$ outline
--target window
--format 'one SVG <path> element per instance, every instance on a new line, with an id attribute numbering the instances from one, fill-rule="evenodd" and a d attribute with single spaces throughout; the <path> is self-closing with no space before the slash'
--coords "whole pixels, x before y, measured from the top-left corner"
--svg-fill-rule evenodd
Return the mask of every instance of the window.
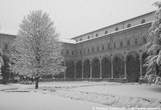
<path id="1" fill-rule="evenodd" d="M 82 38 L 80 38 L 80 41 L 82 41 Z"/>
<path id="2" fill-rule="evenodd" d="M 63 49 L 61 52 L 61 55 L 63 55 Z"/>
<path id="3" fill-rule="evenodd" d="M 88 39 L 90 39 L 90 36 L 88 36 Z"/>
<path id="4" fill-rule="evenodd" d="M 102 50 L 104 50 L 104 45 L 102 45 Z"/>
<path id="5" fill-rule="evenodd" d="M 66 54 L 68 55 L 69 54 L 69 50 L 66 50 Z"/>
<path id="6" fill-rule="evenodd" d="M 86 54 L 86 49 L 84 49 L 84 54 Z"/>
<path id="7" fill-rule="evenodd" d="M 99 51 L 99 45 L 97 48 L 97 51 Z"/>
<path id="8" fill-rule="evenodd" d="M 82 51 L 80 49 L 80 55 L 82 55 Z"/>
<path id="9" fill-rule="evenodd" d="M 94 52 L 94 47 L 92 47 L 92 52 Z"/>
<path id="10" fill-rule="evenodd" d="M 123 42 L 121 41 L 120 43 L 120 47 L 123 47 Z"/>
<path id="11" fill-rule="evenodd" d="M 127 46 L 130 46 L 130 40 L 127 41 Z"/>
<path id="12" fill-rule="evenodd" d="M 74 51 L 72 51 L 72 55 L 74 55 Z"/>
<path id="13" fill-rule="evenodd" d="M 135 45 L 139 44 L 138 43 L 137 39 L 135 39 Z"/>
<path id="14" fill-rule="evenodd" d="M 129 24 L 128 23 L 127 28 L 131 27 L 131 24 Z"/>
<path id="15" fill-rule="evenodd" d="M 118 27 L 117 28 L 116 26 L 115 31 L 118 31 Z"/>
<path id="16" fill-rule="evenodd" d="M 114 48 L 116 48 L 116 45 L 114 41 L 114 45 L 113 43 Z"/>
<path id="17" fill-rule="evenodd" d="M 109 33 L 107 32 L 109 31 L 105 31 L 105 34 Z"/>
<path id="18" fill-rule="evenodd" d="M 90 53 L 90 49 L 88 47 L 88 53 Z"/>
<path id="19" fill-rule="evenodd" d="M 98 34 L 94 35 L 97 37 L 98 37 Z"/>
<path id="20" fill-rule="evenodd" d="M 108 43 L 107 47 L 108 45 L 108 49 L 110 49 L 110 43 Z"/>
<path id="21" fill-rule="evenodd" d="M 145 37 L 143 37 L 143 43 L 146 43 L 147 41 Z"/>
<path id="22" fill-rule="evenodd" d="M 142 18 L 141 23 L 145 23 L 145 19 L 143 19 Z"/>

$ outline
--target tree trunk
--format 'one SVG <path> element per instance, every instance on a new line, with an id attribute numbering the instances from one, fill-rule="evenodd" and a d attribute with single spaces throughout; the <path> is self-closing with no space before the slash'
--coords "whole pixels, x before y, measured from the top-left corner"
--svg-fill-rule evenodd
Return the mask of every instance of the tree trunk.
<path id="1" fill-rule="evenodd" d="M 35 80 L 35 89 L 38 89 L 39 85 L 38 86 L 39 81 L 39 77 L 36 77 Z"/>

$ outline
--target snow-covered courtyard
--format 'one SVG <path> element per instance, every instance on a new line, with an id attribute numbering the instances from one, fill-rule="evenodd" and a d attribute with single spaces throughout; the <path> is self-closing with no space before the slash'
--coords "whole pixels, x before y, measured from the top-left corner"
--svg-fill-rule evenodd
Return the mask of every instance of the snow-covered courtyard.
<path id="1" fill-rule="evenodd" d="M 152 108 L 150 107 L 156 108 L 161 107 L 161 87 L 154 85 L 140 84 L 142 85 L 135 83 L 127 83 L 105 82 L 101 81 L 103 82 L 73 81 L 75 82 L 46 82 L 40 83 L 39 89 L 37 90 L 34 89 L 34 85 L 12 84 L 4 85 L 0 85 L 0 110 L 69 110 L 67 109 L 74 110 L 92 110 L 92 107 L 145 107 Z"/>

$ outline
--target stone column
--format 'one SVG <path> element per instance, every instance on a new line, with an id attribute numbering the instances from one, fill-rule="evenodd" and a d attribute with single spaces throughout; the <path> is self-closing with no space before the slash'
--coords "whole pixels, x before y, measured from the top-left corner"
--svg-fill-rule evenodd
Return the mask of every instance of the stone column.
<path id="1" fill-rule="evenodd" d="M 83 74 L 84 72 L 83 61 L 82 62 L 82 81 L 84 78 Z"/>
<path id="2" fill-rule="evenodd" d="M 74 78 L 76 81 L 76 64 L 77 62 L 75 60 L 74 65 Z"/>
<path id="3" fill-rule="evenodd" d="M 111 55 L 111 79 L 113 79 L 113 55 Z"/>
<path id="4" fill-rule="evenodd" d="M 142 76 L 142 54 L 140 54 L 140 59 L 139 57 L 140 63 L 140 76 L 142 79 L 143 74 Z"/>
<path id="5" fill-rule="evenodd" d="M 126 62 L 126 56 L 124 56 L 124 79 L 127 79 L 127 75 Z"/>
<path id="6" fill-rule="evenodd" d="M 66 70 L 64 73 L 64 78 L 62 79 L 66 80 Z M 63 64 L 67 67 L 66 62 Z M 68 68 L 66 68 L 66 69 L 67 69 Z"/>
<path id="7" fill-rule="evenodd" d="M 100 66 L 100 79 L 102 79 L 102 60 L 103 59 L 99 58 Z"/>
<path id="8" fill-rule="evenodd" d="M 90 60 L 90 79 L 92 79 L 92 60 Z"/>

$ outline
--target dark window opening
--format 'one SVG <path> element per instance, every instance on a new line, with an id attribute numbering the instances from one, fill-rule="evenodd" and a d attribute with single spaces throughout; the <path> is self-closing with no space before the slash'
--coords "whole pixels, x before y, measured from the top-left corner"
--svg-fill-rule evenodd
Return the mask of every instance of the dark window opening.
<path id="1" fill-rule="evenodd" d="M 143 43 L 146 43 L 147 41 L 145 37 L 143 37 Z"/>
<path id="2" fill-rule="evenodd" d="M 104 45 L 102 45 L 102 50 L 104 50 Z"/>
<path id="3" fill-rule="evenodd" d="M 129 24 L 128 23 L 127 28 L 131 27 L 131 24 Z"/>
<path id="4" fill-rule="evenodd" d="M 145 23 L 145 19 L 142 19 L 141 23 Z"/>
<path id="5" fill-rule="evenodd" d="M 97 51 L 99 51 L 99 45 L 97 48 Z"/>
<path id="6" fill-rule="evenodd" d="M 118 27 L 117 28 L 116 26 L 115 31 L 118 31 Z"/>
<path id="7" fill-rule="evenodd" d="M 127 43 L 128 46 L 130 46 L 130 40 L 128 40 Z"/>
<path id="8" fill-rule="evenodd" d="M 135 45 L 139 44 L 138 43 L 137 39 L 135 39 Z"/>
<path id="9" fill-rule="evenodd" d="M 123 47 L 123 42 L 121 41 L 120 43 L 120 47 Z"/>
<path id="10" fill-rule="evenodd" d="M 107 32 L 109 31 L 105 31 L 105 34 L 109 33 Z"/>
<path id="11" fill-rule="evenodd" d="M 116 45 L 114 41 L 114 48 L 116 48 Z"/>

